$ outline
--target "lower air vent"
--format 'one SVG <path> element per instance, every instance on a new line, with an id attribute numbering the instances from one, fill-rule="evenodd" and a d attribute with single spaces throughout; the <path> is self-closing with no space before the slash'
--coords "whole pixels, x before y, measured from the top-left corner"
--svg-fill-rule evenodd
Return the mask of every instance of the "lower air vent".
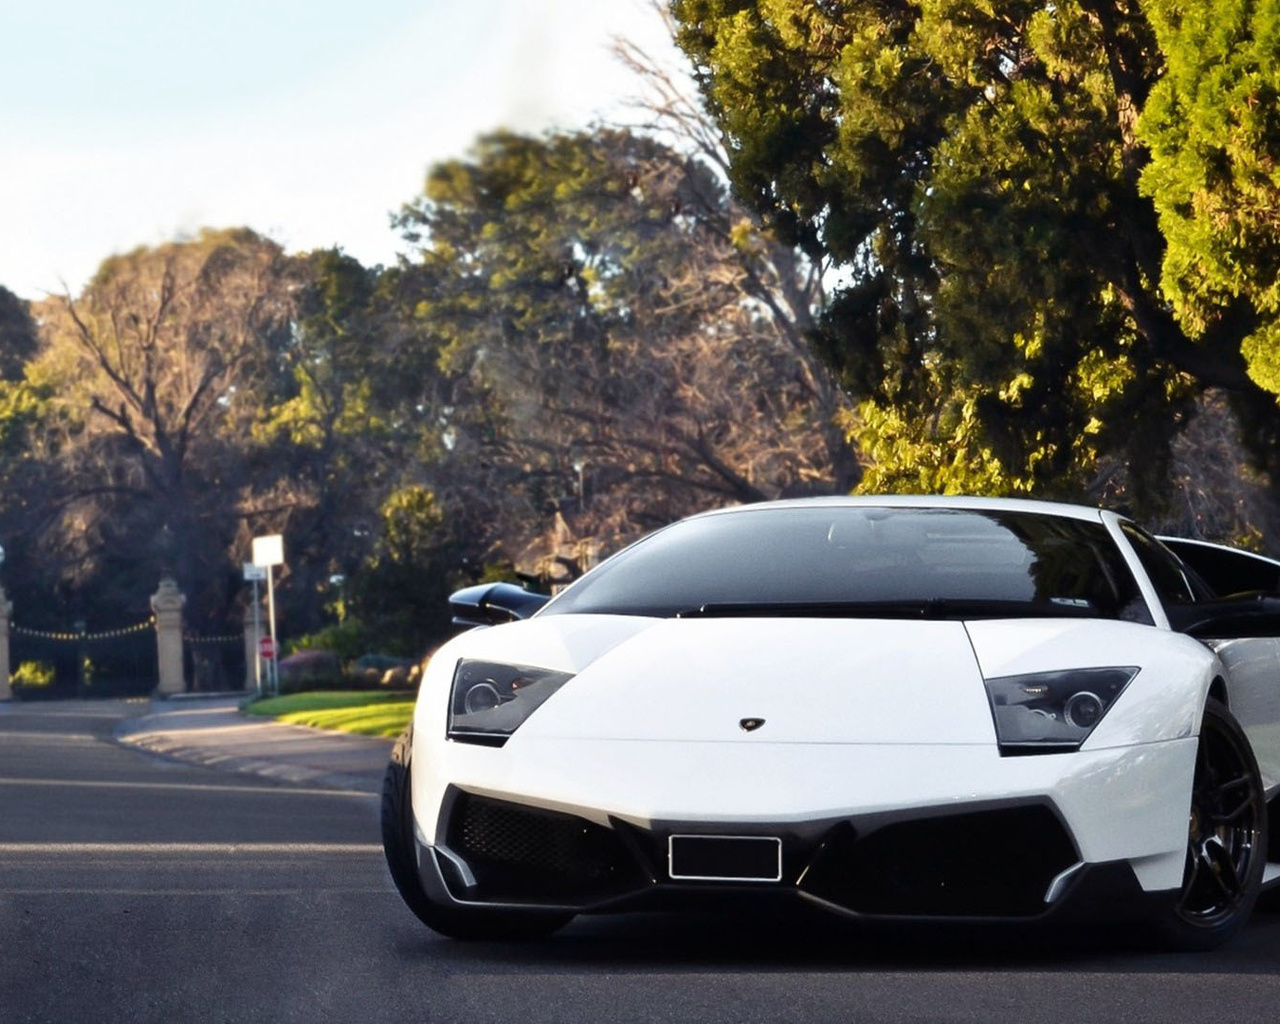
<path id="1" fill-rule="evenodd" d="M 450 851 L 463 859 L 475 878 L 475 887 L 457 895 L 467 898 L 592 902 L 634 887 L 642 881 L 633 859 L 628 855 L 616 833 L 610 829 L 574 816 L 471 795 L 459 792 L 452 806 L 447 842 Z"/>
<path id="2" fill-rule="evenodd" d="M 859 838 L 850 825 L 839 826 L 828 835 L 801 886 L 813 895 L 860 913 L 876 915 L 943 916 L 1033 916 L 1045 911 L 1044 895 L 1055 876 L 1078 860 L 1074 846 L 1058 818 L 1046 806 L 1034 805 L 889 824 Z"/>

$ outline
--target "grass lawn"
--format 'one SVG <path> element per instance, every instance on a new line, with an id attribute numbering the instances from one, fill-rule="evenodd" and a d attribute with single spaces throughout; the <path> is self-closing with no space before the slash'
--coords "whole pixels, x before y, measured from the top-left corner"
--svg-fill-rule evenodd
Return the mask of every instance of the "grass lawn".
<path id="1" fill-rule="evenodd" d="M 244 707 L 248 714 L 274 718 L 283 722 L 364 735 L 395 737 L 409 724 L 414 706 L 414 694 L 410 691 L 314 691 L 257 700 Z"/>

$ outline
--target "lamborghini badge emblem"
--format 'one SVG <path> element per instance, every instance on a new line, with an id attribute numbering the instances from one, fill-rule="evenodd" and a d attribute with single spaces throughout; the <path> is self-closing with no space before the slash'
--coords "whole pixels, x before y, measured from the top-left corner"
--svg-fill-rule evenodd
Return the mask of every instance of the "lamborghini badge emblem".
<path id="1" fill-rule="evenodd" d="M 741 729 L 747 732 L 755 731 L 765 724 L 765 720 L 761 718 L 742 718 L 739 723 Z"/>

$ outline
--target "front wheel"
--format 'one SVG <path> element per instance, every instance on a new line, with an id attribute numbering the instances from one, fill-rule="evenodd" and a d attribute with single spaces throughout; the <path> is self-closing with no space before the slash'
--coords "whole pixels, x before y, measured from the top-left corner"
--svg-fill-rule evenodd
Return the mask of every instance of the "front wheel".
<path id="1" fill-rule="evenodd" d="M 412 821 L 410 764 L 412 755 L 412 727 L 396 741 L 384 779 L 381 806 L 381 828 L 384 853 L 393 882 L 409 909 L 432 930 L 455 939 L 528 939 L 546 936 L 566 924 L 573 915 L 533 911 L 528 912 L 454 906 L 435 902 L 425 893 L 418 875 Z"/>
<path id="2" fill-rule="evenodd" d="M 1161 936 L 1175 949 L 1206 950 L 1222 945 L 1244 925 L 1257 899 L 1266 860 L 1266 804 L 1258 766 L 1244 732 L 1224 704 L 1210 698 L 1205 708 L 1197 753 L 1188 826 L 1188 844 L 1183 881 L 1174 906 L 1160 921 Z"/>

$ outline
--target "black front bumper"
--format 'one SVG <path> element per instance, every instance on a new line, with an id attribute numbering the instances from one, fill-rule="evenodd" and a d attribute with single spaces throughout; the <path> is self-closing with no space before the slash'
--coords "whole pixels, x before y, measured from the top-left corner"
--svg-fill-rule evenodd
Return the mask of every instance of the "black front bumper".
<path id="1" fill-rule="evenodd" d="M 576 816 L 451 790 L 445 799 L 443 841 L 434 847 L 419 847 L 419 867 L 424 887 L 433 900 L 457 904 L 597 913 L 637 910 L 701 909 L 798 900 L 853 919 L 1132 920 L 1148 917 L 1169 894 L 1145 894 L 1127 861 L 1084 866 L 1062 821 L 1050 804 L 1025 802 L 929 812 L 770 825 L 656 821 L 646 829 L 611 817 L 608 827 Z M 771 835 L 782 840 L 780 881 L 679 881 L 671 879 L 666 858 L 670 835 Z"/>

